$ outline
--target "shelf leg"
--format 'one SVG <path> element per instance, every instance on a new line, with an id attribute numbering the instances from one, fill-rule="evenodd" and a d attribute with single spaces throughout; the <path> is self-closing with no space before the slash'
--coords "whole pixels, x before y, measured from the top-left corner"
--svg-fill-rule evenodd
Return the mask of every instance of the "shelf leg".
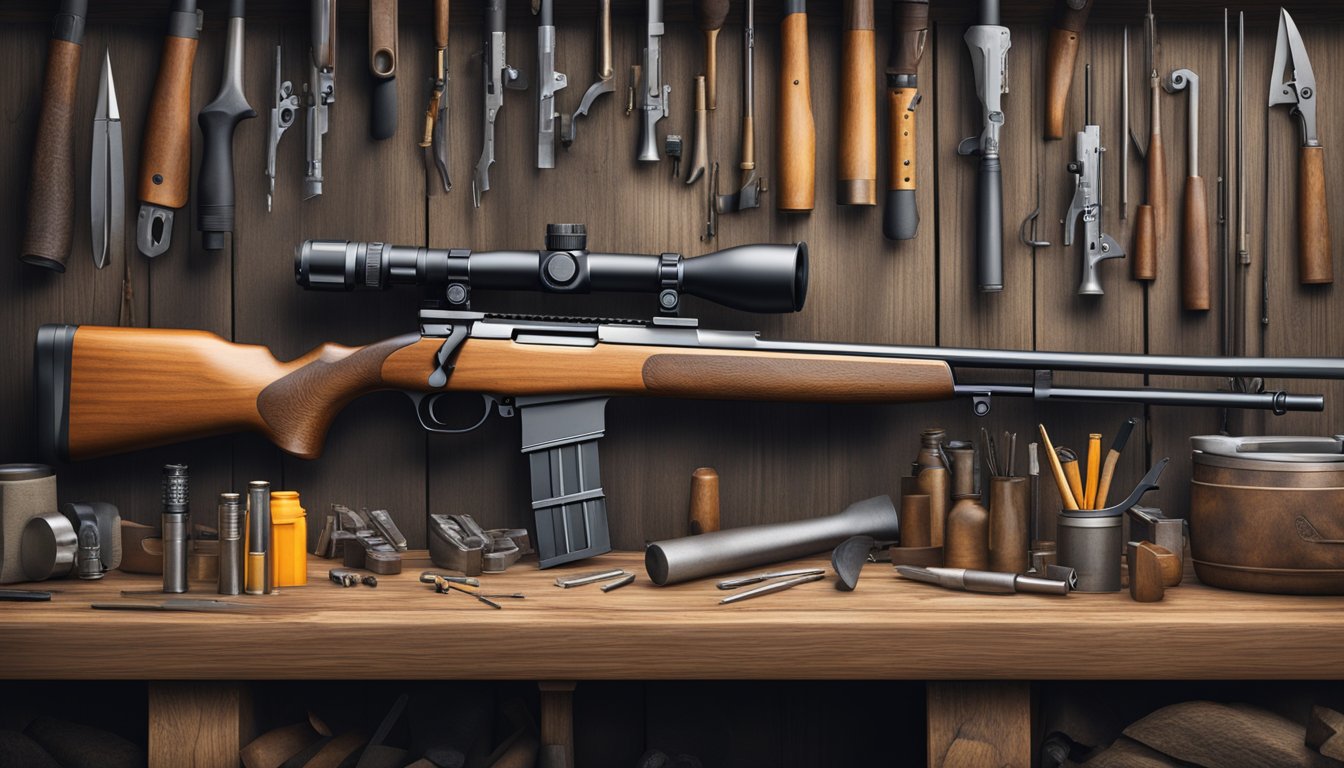
<path id="1" fill-rule="evenodd" d="M 250 692 L 243 684 L 230 682 L 192 681 L 156 681 L 149 684 L 149 768 L 176 768 L 182 766 L 197 768 L 236 768 L 240 763 L 240 748 L 253 734 Z"/>
<path id="2" fill-rule="evenodd" d="M 948 682 L 927 683 L 928 751 L 928 768 L 957 768 L 961 766 L 990 765 L 1014 768 L 1032 768 L 1031 745 L 1031 691 L 1029 682 Z"/>
<path id="3" fill-rule="evenodd" d="M 577 684 L 572 681 L 540 681 L 538 685 L 540 692 L 540 735 L 542 744 L 538 765 L 542 768 L 574 768 L 573 705 L 573 692 Z"/>

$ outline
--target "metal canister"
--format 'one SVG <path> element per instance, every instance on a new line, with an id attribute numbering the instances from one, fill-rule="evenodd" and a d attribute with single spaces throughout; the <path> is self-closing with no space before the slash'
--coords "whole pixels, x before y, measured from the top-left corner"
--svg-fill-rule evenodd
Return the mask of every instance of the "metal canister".
<path id="1" fill-rule="evenodd" d="M 1073 568 L 1077 575 L 1076 592 L 1115 592 L 1121 589 L 1121 554 L 1123 543 L 1122 515 L 1096 516 L 1074 516 L 1061 513 L 1057 519 L 1057 561 L 1059 565 Z"/>
<path id="2" fill-rule="evenodd" d="M 163 467 L 162 490 L 162 522 L 161 526 L 163 561 L 163 592 L 168 593 L 185 593 L 188 589 L 187 567 L 189 528 L 189 498 L 188 469 L 186 465 L 168 464 Z"/>
<path id="3" fill-rule="evenodd" d="M 271 494 L 270 483 L 266 481 L 249 481 L 247 519 L 248 537 L 245 580 L 245 590 L 247 594 L 260 595 L 269 594 L 272 590 L 272 580 L 270 547 L 271 527 L 270 498 Z"/>
<path id="4" fill-rule="evenodd" d="M 244 539 L 243 534 L 244 518 L 240 494 L 228 492 L 220 494 L 217 507 L 219 544 L 218 593 L 224 595 L 237 595 L 242 593 L 244 581 Z"/>

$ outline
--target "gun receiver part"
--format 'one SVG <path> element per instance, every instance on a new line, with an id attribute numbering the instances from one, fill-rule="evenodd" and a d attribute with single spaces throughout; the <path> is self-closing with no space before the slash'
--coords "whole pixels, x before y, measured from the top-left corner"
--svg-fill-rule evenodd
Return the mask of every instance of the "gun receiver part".
<path id="1" fill-rule="evenodd" d="M 207 250 L 221 250 L 224 246 L 224 235 L 234 231 L 235 185 L 233 171 L 233 136 L 238 123 L 245 119 L 255 118 L 258 114 L 247 102 L 243 89 L 244 17 L 244 0 L 230 0 L 224 74 L 218 95 L 199 112 L 198 119 L 203 138 L 202 158 L 198 181 L 197 228 L 202 234 L 202 247 Z"/>
<path id="2" fill-rule="evenodd" d="M 1156 34 L 1155 21 L 1150 0 L 1145 17 L 1145 61 L 1148 75 L 1150 96 L 1148 114 L 1148 136 L 1146 142 L 1131 128 L 1130 136 L 1146 159 L 1146 202 L 1138 206 L 1136 213 L 1132 266 L 1132 279 L 1143 281 L 1156 280 L 1159 251 L 1165 242 L 1166 224 L 1166 191 L 1165 152 L 1161 138 L 1160 111 L 1160 80 L 1156 57 Z"/>
<path id="3" fill-rule="evenodd" d="M 1286 10 L 1281 8 L 1268 105 L 1289 105 L 1290 113 L 1298 119 L 1302 136 L 1298 162 L 1298 255 L 1299 279 L 1302 284 L 1327 284 L 1333 282 L 1333 266 L 1326 196 L 1324 150 L 1317 133 L 1316 84 L 1313 71 L 1303 41 L 1293 20 Z"/>
<path id="4" fill-rule="evenodd" d="M 781 59 L 779 73 L 779 91 L 776 133 L 777 137 L 779 186 L 776 197 L 776 206 L 781 212 L 806 213 L 813 209 L 815 200 L 816 140 L 811 98 L 807 14 L 804 0 L 789 0 L 785 5 L 785 15 L 781 25 Z"/>
<path id="5" fill-rule="evenodd" d="M 190 104 L 192 72 L 201 19 L 194 0 L 174 0 L 171 7 L 167 34 L 142 143 L 139 188 L 140 205 L 137 229 L 137 245 L 142 254 L 151 258 L 162 254 L 170 248 L 175 210 L 185 206 L 189 194 L 191 163 L 191 138 L 190 109 L 180 106 Z"/>
<path id="6" fill-rule="evenodd" d="M 1208 215 L 1205 184 L 1198 171 L 1198 143 L 1199 77 L 1190 69 L 1176 69 L 1171 72 L 1163 84 L 1164 89 L 1172 93 L 1187 89 L 1190 97 L 1188 113 L 1188 170 L 1185 184 L 1182 222 L 1181 289 L 1183 309 L 1189 311 L 1206 311 L 1210 309 L 1210 265 Z"/>
<path id="7" fill-rule="evenodd" d="M 1045 103 L 1045 139 L 1062 139 L 1064 135 L 1064 121 L 1081 35 L 1092 7 L 1092 0 L 1060 0 L 1057 19 L 1050 31 L 1046 58 Z"/>
<path id="8" fill-rule="evenodd" d="M 280 138 L 293 124 L 300 106 L 300 98 L 294 91 L 291 81 L 282 79 L 281 67 L 282 61 L 282 45 L 277 43 L 275 53 L 274 82 L 274 99 L 270 114 L 266 174 L 268 179 L 267 208 L 268 213 L 272 211 L 275 188 L 277 151 Z"/>
<path id="9" fill-rule="evenodd" d="M 534 6 L 538 16 L 537 51 L 538 72 L 537 81 L 537 169 L 550 169 L 555 167 L 556 127 L 561 116 L 556 107 L 556 93 L 567 86 L 567 78 L 565 74 L 556 71 L 556 32 L 553 16 L 553 0 L 539 0 L 539 5 Z"/>
<path id="10" fill-rule="evenodd" d="M 918 151 L 915 111 L 922 98 L 918 90 L 918 67 L 926 46 L 928 34 L 928 0 L 893 0 L 890 52 L 885 74 L 889 109 L 889 160 L 887 189 L 883 217 L 883 231 L 886 238 L 893 240 L 909 240 L 915 238 L 918 226 L 916 167 Z"/>
<path id="11" fill-rule="evenodd" d="M 875 28 L 873 0 L 846 0 L 843 4 L 840 77 L 839 151 L 837 169 L 837 202 L 842 205 L 876 206 L 877 149 L 876 84 L 873 74 L 876 69 L 875 48 Z"/>
<path id="12" fill-rule="evenodd" d="M 334 81 L 336 65 L 337 5 L 336 0 L 312 0 L 311 9 L 310 80 L 306 86 L 308 109 L 306 160 L 307 168 L 304 185 L 304 200 L 322 195 L 324 178 L 323 159 L 323 140 L 329 129 L 329 107 L 335 102 Z"/>
<path id="13" fill-rule="evenodd" d="M 507 63 L 506 2 L 502 0 L 487 0 L 486 11 L 487 24 L 484 51 L 482 56 L 483 68 L 483 149 L 475 169 L 472 189 L 474 207 L 479 208 L 483 194 L 490 189 L 489 170 L 495 161 L 495 130 L 498 113 L 504 104 L 504 89 L 524 90 L 527 86 L 526 77 L 523 72 Z"/>
<path id="14" fill-rule="evenodd" d="M 661 44 L 664 31 L 662 0 L 647 0 L 647 17 L 645 41 L 637 101 L 637 107 L 641 113 L 641 135 L 638 154 L 639 162 L 656 162 L 660 160 L 657 136 L 657 123 L 669 115 L 669 106 L 671 86 L 664 83 L 663 65 Z"/>
<path id="15" fill-rule="evenodd" d="M 74 138 L 78 73 L 84 35 L 87 0 L 62 0 L 53 21 L 28 188 L 27 217 L 20 256 L 22 262 L 64 273 L 73 240 L 75 172 Z M 97 247 L 98 227 L 94 226 L 95 262 L 100 257 L 101 249 Z M 98 174 L 98 161 L 96 153 L 94 174 Z"/>
<path id="16" fill-rule="evenodd" d="M 443 288 L 449 307 L 468 308 L 472 289 L 527 290 L 551 293 L 636 292 L 657 294 L 661 311 L 674 314 L 684 293 L 742 310 L 760 312 L 796 312 L 804 306 L 807 288 L 807 245 L 744 245 L 686 260 L 678 254 L 643 255 L 588 252 L 585 226 L 577 224 L 549 224 L 545 250 L 474 252 L 466 249 L 430 249 L 414 246 L 338 241 L 305 241 L 296 251 L 296 280 L 302 287 L 319 290 L 351 290 L 358 286 L 382 291 L 400 283 Z"/>
<path id="17" fill-rule="evenodd" d="M 730 8 L 730 0 L 695 0 L 695 12 L 699 25 L 705 36 L 705 68 L 707 99 L 707 107 L 709 111 L 715 111 L 717 104 L 717 37 L 727 18 Z"/>
<path id="18" fill-rule="evenodd" d="M 598 0 L 599 39 L 597 80 L 591 84 L 585 92 L 578 107 L 572 115 L 561 114 L 561 142 L 568 149 L 576 138 L 578 118 L 587 116 L 598 97 L 615 91 L 611 23 L 611 0 Z"/>
<path id="19" fill-rule="evenodd" d="M 397 88 L 396 83 L 398 59 L 398 0 L 369 0 L 369 27 L 370 69 L 373 79 L 373 85 L 370 109 L 370 136 L 376 140 L 385 140 L 395 135 L 397 128 Z"/>
<path id="20" fill-rule="evenodd" d="M 105 51 L 100 77 L 93 131 L 91 185 L 90 189 L 92 250 L 95 265 L 101 270 L 111 259 L 121 262 L 124 258 L 125 193 L 122 130 L 109 53 Z"/>
<path id="21" fill-rule="evenodd" d="M 1125 257 L 1125 252 L 1111 236 L 1102 232 L 1102 181 L 1104 148 L 1101 144 L 1100 125 L 1092 124 L 1091 65 L 1085 67 L 1085 128 L 1076 134 L 1075 159 L 1067 167 L 1075 177 L 1075 189 L 1064 223 L 1064 245 L 1072 245 L 1075 230 L 1080 220 L 1083 226 L 1081 281 L 1077 293 L 1081 295 L 1100 295 L 1104 293 L 1099 280 L 1099 266 L 1102 260 Z"/>
<path id="22" fill-rule="evenodd" d="M 706 81 L 704 75 L 697 75 L 694 79 L 695 109 L 695 125 L 694 144 L 690 158 L 688 175 L 686 179 L 686 184 L 691 185 L 705 175 L 708 169 L 710 136 L 708 126 L 708 115 L 706 97 Z"/>
<path id="23" fill-rule="evenodd" d="M 449 106 L 448 87 L 451 80 L 448 68 L 447 46 L 449 39 L 449 0 L 434 0 L 434 43 L 436 51 L 436 62 L 433 76 L 430 80 L 430 97 L 426 110 L 421 141 L 419 145 L 423 151 L 425 174 L 426 196 L 433 196 L 440 185 L 445 193 L 453 190 L 449 171 L 448 110 Z M 439 184 L 435 183 L 436 174 Z"/>
<path id="24" fill-rule="evenodd" d="M 980 0 L 980 23 L 967 29 L 965 37 L 973 65 L 977 94 L 982 105 L 984 127 L 980 136 L 964 139 L 958 146 L 958 155 L 979 157 L 976 211 L 976 255 L 978 289 L 982 292 L 998 292 L 1003 290 L 1003 211 L 1000 148 L 1000 132 L 1004 123 L 1002 96 L 1008 90 L 1006 60 L 1011 44 L 1009 28 L 999 25 L 999 0 Z"/>
<path id="25" fill-rule="evenodd" d="M 758 208 L 761 196 L 766 190 L 766 180 L 758 176 L 755 159 L 754 102 L 754 0 L 747 0 L 744 28 L 743 65 L 743 113 L 741 133 L 741 160 L 739 167 L 741 174 L 741 185 L 738 192 L 717 196 L 716 203 L 717 213 L 723 214 Z"/>

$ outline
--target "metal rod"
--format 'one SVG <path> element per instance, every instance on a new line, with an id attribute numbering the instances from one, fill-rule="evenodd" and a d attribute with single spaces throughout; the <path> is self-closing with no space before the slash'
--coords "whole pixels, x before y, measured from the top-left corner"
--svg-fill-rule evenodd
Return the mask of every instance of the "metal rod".
<path id="1" fill-rule="evenodd" d="M 1129 119 L 1129 33 L 1127 25 L 1123 31 L 1121 94 L 1121 111 L 1123 122 L 1121 135 L 1126 137 L 1121 140 L 1120 177 L 1121 191 L 1120 210 L 1120 217 L 1122 221 L 1127 219 L 1128 190 L 1129 142 L 1127 138 Z"/>

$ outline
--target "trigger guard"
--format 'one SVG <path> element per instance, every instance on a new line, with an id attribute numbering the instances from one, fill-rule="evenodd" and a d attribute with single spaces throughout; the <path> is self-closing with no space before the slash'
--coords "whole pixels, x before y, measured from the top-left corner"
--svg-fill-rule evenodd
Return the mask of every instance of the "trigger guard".
<path id="1" fill-rule="evenodd" d="M 511 407 L 501 404 L 499 400 L 492 395 L 482 394 L 483 410 L 479 419 L 473 424 L 464 428 L 451 428 L 434 417 L 433 406 L 436 400 L 448 393 L 407 393 L 415 405 L 417 415 L 423 428 L 427 431 L 448 434 L 462 434 L 474 431 L 482 426 L 490 416 L 494 407 L 498 407 L 502 416 L 512 416 Z"/>

